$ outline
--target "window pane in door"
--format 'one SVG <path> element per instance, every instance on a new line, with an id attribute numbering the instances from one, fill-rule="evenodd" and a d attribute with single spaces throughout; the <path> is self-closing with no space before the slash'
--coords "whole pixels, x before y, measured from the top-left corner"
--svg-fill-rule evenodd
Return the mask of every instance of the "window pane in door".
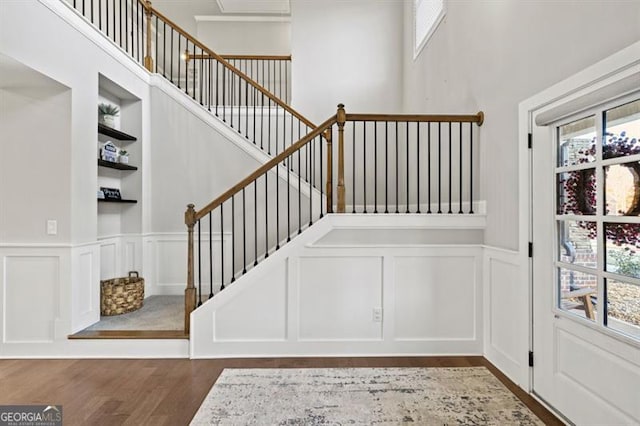
<path id="1" fill-rule="evenodd" d="M 605 138 L 603 146 L 603 159 L 608 159 L 640 154 L 640 99 L 606 111 L 604 116 L 605 124 Z"/>
<path id="2" fill-rule="evenodd" d="M 606 271 L 615 273 L 629 277 L 640 278 L 640 224 L 628 223 L 604 223 L 604 228 L 606 237 L 605 246 Z"/>
<path id="3" fill-rule="evenodd" d="M 586 169 L 567 172 L 557 173 L 557 214 L 595 215 L 596 211 L 596 188 L 597 190 L 595 168 Z"/>
<path id="4" fill-rule="evenodd" d="M 558 221 L 559 255 L 559 260 L 563 262 L 590 268 L 597 268 L 597 254 L 598 250 L 597 235 L 597 227 L 596 222 L 582 221 Z"/>
<path id="5" fill-rule="evenodd" d="M 566 124 L 558 128 L 558 153 L 557 166 L 559 167 L 587 163 L 595 161 L 596 151 L 596 138 L 595 115 Z"/>
<path id="6" fill-rule="evenodd" d="M 606 279 L 607 299 L 607 326 L 611 328 L 636 338 L 640 338 L 640 286 L 631 283 L 610 279 Z"/>
<path id="7" fill-rule="evenodd" d="M 605 214 L 616 216 L 640 216 L 640 161 L 631 162 L 612 165 L 604 167 L 605 175 Z"/>
<path id="8" fill-rule="evenodd" d="M 558 268 L 558 286 L 559 290 L 558 295 L 559 308 L 575 315 L 595 321 L 596 317 L 597 298 L 598 290 L 598 281 L 595 275 L 585 273 L 564 268 Z"/>

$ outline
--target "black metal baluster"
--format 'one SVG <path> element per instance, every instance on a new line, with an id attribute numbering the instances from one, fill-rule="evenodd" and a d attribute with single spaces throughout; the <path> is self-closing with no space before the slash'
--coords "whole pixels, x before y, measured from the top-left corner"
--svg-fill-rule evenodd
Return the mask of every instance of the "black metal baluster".
<path id="1" fill-rule="evenodd" d="M 276 163 L 275 167 L 276 177 L 276 234 L 276 250 L 280 249 L 280 243 L 279 226 L 280 222 L 279 205 L 279 163 Z M 276 156 L 277 154 L 277 138 L 276 140 Z M 276 135 L 277 133 L 277 122 L 276 124 Z"/>
<path id="2" fill-rule="evenodd" d="M 396 184 L 396 209 L 395 214 L 399 213 L 399 145 L 398 124 L 398 120 L 395 123 L 395 162 L 396 180 L 395 178 Z"/>
<path id="3" fill-rule="evenodd" d="M 265 259 L 268 257 L 269 253 L 268 254 L 269 249 L 268 242 L 268 172 L 265 172 L 264 177 L 265 175 Z"/>
<path id="4" fill-rule="evenodd" d="M 320 170 L 320 213 L 319 217 L 322 218 L 323 216 L 323 210 L 322 206 L 325 199 L 324 195 L 323 166 L 323 148 L 322 137 L 318 135 L 318 140 L 320 155 L 320 160 L 319 162 Z"/>
<path id="5" fill-rule="evenodd" d="M 180 90 L 181 88 L 180 84 L 181 66 L 181 61 L 182 63 L 181 56 L 182 55 L 181 48 L 181 36 L 182 35 L 178 34 L 178 44 L 177 42 L 178 48 L 178 52 L 177 63 L 178 67 L 177 72 L 177 85 Z"/>
<path id="6" fill-rule="evenodd" d="M 249 85 L 248 80 L 245 80 L 245 104 L 244 108 L 245 116 L 245 138 L 249 140 L 248 131 L 248 101 Z"/>
<path id="7" fill-rule="evenodd" d="M 470 133 L 470 156 L 469 154 L 470 160 L 469 159 L 470 168 L 470 200 L 469 213 L 472 214 L 474 213 L 473 208 L 473 123 L 469 123 Z"/>
<path id="8" fill-rule="evenodd" d="M 388 155 L 389 157 L 388 150 L 388 123 L 389 122 L 385 121 L 385 209 L 384 213 L 387 214 L 389 213 L 388 206 Z"/>
<path id="9" fill-rule="evenodd" d="M 199 98 L 200 96 L 199 102 L 202 106 L 203 104 L 203 95 L 204 83 L 203 85 L 204 80 L 203 75 L 204 77 L 204 52 L 201 48 L 201 55 L 202 59 L 200 59 L 200 68 L 199 83 L 200 93 Z M 194 80 L 195 82 L 195 77 Z"/>
<path id="10" fill-rule="evenodd" d="M 216 98 L 215 107 L 215 116 L 219 116 L 218 110 L 219 100 L 220 89 L 219 88 L 220 83 L 219 78 L 219 74 L 220 62 L 216 60 L 215 63 L 215 94 Z"/>
<path id="11" fill-rule="evenodd" d="M 289 65 L 289 61 L 286 61 L 285 64 L 285 101 L 288 105 L 290 103 L 289 98 L 288 83 Z"/>
<path id="12" fill-rule="evenodd" d="M 158 53 L 159 45 L 158 41 L 159 37 L 158 24 L 158 19 L 157 14 L 155 18 L 156 22 L 156 26 L 155 24 L 156 29 L 155 50 L 155 72 L 158 73 L 158 69 L 159 57 Z M 164 71 L 166 67 L 165 62 L 166 55 L 163 55 L 163 76 L 165 76 L 165 72 Z M 166 24 L 165 27 L 165 31 L 163 31 L 163 48 L 165 47 L 164 40 L 165 42 L 166 30 Z"/>
<path id="13" fill-rule="evenodd" d="M 448 174 L 449 186 L 448 190 L 449 196 L 449 206 L 448 213 L 452 215 L 452 126 L 450 121 L 449 123 L 449 132 L 448 166 Z"/>
<path id="14" fill-rule="evenodd" d="M 442 123 L 438 121 L 438 212 L 436 213 L 440 214 L 442 213 L 441 206 L 441 128 Z"/>
<path id="15" fill-rule="evenodd" d="M 185 94 L 189 95 L 188 94 L 188 89 L 189 83 L 188 85 L 189 69 L 189 64 L 190 60 L 189 55 L 190 55 L 189 50 L 189 41 L 187 38 L 185 41 L 186 48 L 185 49 L 186 60 L 185 58 Z"/>
<path id="16" fill-rule="evenodd" d="M 94 5 L 93 0 L 91 0 L 91 22 L 95 24 L 94 17 Z"/>
<path id="17" fill-rule="evenodd" d="M 252 137 L 254 145 L 257 143 L 256 130 L 256 113 L 257 93 L 257 89 L 254 87 L 251 88 L 253 94 L 252 98 L 253 108 L 253 137 Z"/>
<path id="18" fill-rule="evenodd" d="M 238 132 L 240 135 L 241 131 L 241 106 L 242 102 L 241 89 L 242 86 L 241 81 L 242 81 L 239 75 L 237 75 L 237 80 L 238 80 L 237 84 L 238 88 L 238 94 L 237 105 L 238 109 L 237 113 L 238 119 Z"/>
<path id="19" fill-rule="evenodd" d="M 311 141 L 306 144 L 307 149 L 308 163 L 308 172 L 307 176 L 309 185 L 309 227 L 311 227 L 313 223 L 312 202 L 312 191 L 313 187 L 312 186 L 313 176 L 312 165 L 313 167 L 312 160 L 312 152 L 309 148 L 311 143 Z"/>
<path id="20" fill-rule="evenodd" d="M 193 70 L 194 76 L 193 74 L 192 89 L 192 97 L 195 101 L 196 99 L 196 70 L 197 72 L 196 63 L 196 58 L 197 48 L 194 42 L 193 52 L 194 54 Z M 202 61 L 200 58 L 200 63 L 202 63 Z"/>
<path id="21" fill-rule="evenodd" d="M 246 242 L 246 207 L 245 188 L 243 188 L 242 191 L 242 195 L 243 207 L 242 211 L 243 217 L 243 274 L 246 274 L 247 270 L 246 267 L 247 263 Z"/>
<path id="22" fill-rule="evenodd" d="M 301 148 L 297 150 L 298 164 L 298 221 L 299 229 L 298 234 L 302 233 L 301 232 L 301 173 L 302 169 L 301 168 L 301 158 L 300 154 Z"/>
<path id="23" fill-rule="evenodd" d="M 261 98 L 262 96 L 261 105 L 261 124 L 260 128 L 261 132 L 260 141 L 260 147 L 263 151 L 264 149 L 263 140 L 264 140 L 263 136 L 264 132 L 264 94 L 265 93 L 261 92 Z"/>
<path id="24" fill-rule="evenodd" d="M 366 201 L 367 197 L 366 186 L 366 144 L 366 121 L 363 121 L 363 178 L 363 213 L 366 214 L 367 212 L 367 205 Z M 355 121 L 354 124 L 355 126 Z"/>
<path id="25" fill-rule="evenodd" d="M 462 130 L 463 124 L 461 121 L 459 124 L 459 208 L 458 215 L 463 213 L 462 207 L 463 191 L 463 170 L 462 172 L 463 163 Z"/>
<path id="26" fill-rule="evenodd" d="M 431 208 L 431 168 L 432 170 L 431 163 L 431 122 L 427 122 L 427 181 L 427 194 L 428 198 L 427 203 L 428 203 L 427 208 L 427 213 L 430 214 L 432 213 Z"/>
<path id="27" fill-rule="evenodd" d="M 353 129 L 352 140 L 352 154 L 353 152 L 352 159 L 352 213 L 356 213 L 356 163 L 355 159 L 356 155 L 356 126 L 357 122 L 353 120 L 352 127 L 353 125 L 352 131 Z"/>
<path id="28" fill-rule="evenodd" d="M 409 166 L 409 123 L 407 120 L 406 125 L 406 178 L 407 182 L 406 189 L 406 199 L 407 197 L 406 206 L 406 213 L 410 213 L 409 205 L 410 197 L 410 189 Z"/>
<path id="29" fill-rule="evenodd" d="M 291 156 L 287 156 L 287 166 L 286 170 L 287 174 L 287 242 L 291 241 L 290 235 L 291 237 L 291 222 L 290 218 L 291 214 L 290 197 L 290 176 L 291 174 L 289 170 L 290 160 L 291 162 Z"/>
<path id="30" fill-rule="evenodd" d="M 223 122 L 226 122 L 226 79 L 227 69 L 225 65 L 221 63 L 222 69 L 222 87 L 223 91 L 222 96 L 222 100 L 223 106 L 222 104 L 223 112 Z"/>
<path id="31" fill-rule="evenodd" d="M 272 102 L 271 98 L 268 98 L 268 130 L 268 154 L 271 155 L 271 137 L 270 139 L 271 133 L 271 102 Z"/>
<path id="32" fill-rule="evenodd" d="M 211 112 L 211 105 L 213 98 L 213 91 L 212 68 L 212 60 L 213 60 L 209 55 L 208 60 L 208 103 L 207 101 L 208 107 L 208 111 Z"/>
<path id="33" fill-rule="evenodd" d="M 231 260 L 232 264 L 231 271 L 231 284 L 235 281 L 236 270 L 235 269 L 235 194 L 231 198 L 232 209 L 231 212 L 231 237 L 232 249 Z"/>
<path id="34" fill-rule="evenodd" d="M 128 22 L 128 18 L 129 8 L 127 5 L 125 8 L 125 52 L 126 50 L 128 54 L 129 52 L 129 37 Z M 93 23 L 93 0 L 91 0 L 91 19 Z"/>
<path id="35" fill-rule="evenodd" d="M 101 31 L 102 29 L 102 0 L 98 0 L 98 17 L 99 15 L 98 22 L 98 26 Z M 137 8 L 137 1 L 136 3 L 136 10 Z"/>
<path id="36" fill-rule="evenodd" d="M 106 29 L 106 33 L 108 39 L 109 37 L 109 0 L 107 0 L 105 6 L 105 13 Z"/>
<path id="37" fill-rule="evenodd" d="M 220 266 L 221 274 L 221 285 L 220 289 L 221 291 L 225 289 L 224 280 L 224 230 L 223 225 L 224 227 L 223 202 L 220 206 L 220 234 L 221 256 L 221 268 Z"/>
<path id="38" fill-rule="evenodd" d="M 210 211 L 208 215 L 209 219 L 209 255 L 210 277 L 210 290 L 209 299 L 213 298 L 213 249 L 212 226 L 212 211 Z"/>
<path id="39" fill-rule="evenodd" d="M 201 295 L 202 297 L 202 271 L 201 248 L 201 221 L 199 220 L 197 221 L 198 227 L 198 296 L 198 306 L 202 305 Z"/>
<path id="40" fill-rule="evenodd" d="M 258 224 L 257 219 L 258 221 L 257 212 L 257 177 L 254 182 L 254 266 L 258 265 L 258 230 L 257 228 Z"/>
<path id="41" fill-rule="evenodd" d="M 416 141 L 417 157 L 416 161 L 417 181 L 417 208 L 416 213 L 421 214 L 420 207 L 420 123 L 418 120 L 416 123 Z"/>
<path id="42" fill-rule="evenodd" d="M 122 32 L 123 34 L 122 27 L 122 0 L 119 0 L 119 7 L 118 11 L 119 25 L 118 24 L 119 32 L 119 46 L 122 47 Z M 84 0 L 83 1 L 83 15 L 84 13 Z M 156 29 L 157 27 L 157 17 L 156 15 Z M 115 28 L 115 23 L 114 26 Z M 157 59 L 157 54 L 156 57 Z"/>
<path id="43" fill-rule="evenodd" d="M 377 167 L 377 152 L 378 148 L 377 139 L 377 133 L 378 121 L 373 121 L 374 127 L 374 214 L 378 214 L 377 205 L 377 192 L 378 186 L 377 182 L 378 178 Z"/>

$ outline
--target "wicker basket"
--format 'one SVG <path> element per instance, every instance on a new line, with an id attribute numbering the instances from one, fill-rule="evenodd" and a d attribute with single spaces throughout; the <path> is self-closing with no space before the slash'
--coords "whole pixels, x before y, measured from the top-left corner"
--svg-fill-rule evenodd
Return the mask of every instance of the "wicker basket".
<path id="1" fill-rule="evenodd" d="M 138 272 L 130 271 L 128 277 L 111 279 L 101 281 L 101 315 L 106 316 L 118 315 L 131 312 L 141 308 L 143 306 L 144 292 L 144 279 L 139 277 Z"/>

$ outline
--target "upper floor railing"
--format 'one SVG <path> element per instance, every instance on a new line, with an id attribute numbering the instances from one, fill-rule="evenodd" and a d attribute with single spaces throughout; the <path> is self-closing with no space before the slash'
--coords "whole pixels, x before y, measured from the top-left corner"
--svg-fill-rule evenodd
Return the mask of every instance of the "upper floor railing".
<path id="1" fill-rule="evenodd" d="M 308 133 L 315 125 L 287 104 L 290 97 L 290 57 L 270 56 L 221 56 L 211 50 L 153 7 L 151 2 L 143 0 L 64 0 L 149 71 L 161 74 L 194 100 L 221 119 L 240 134 L 270 155 L 276 155 Z"/>

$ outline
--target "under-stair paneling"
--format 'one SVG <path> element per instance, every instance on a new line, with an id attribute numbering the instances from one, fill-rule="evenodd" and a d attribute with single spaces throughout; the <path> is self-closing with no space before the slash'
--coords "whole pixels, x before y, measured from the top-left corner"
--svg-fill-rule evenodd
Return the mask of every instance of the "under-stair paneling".
<path id="1" fill-rule="evenodd" d="M 426 256 L 394 257 L 395 265 L 394 285 L 395 289 L 395 338 L 400 341 L 427 341 L 437 339 L 454 339 L 472 341 L 476 339 L 477 273 L 477 263 L 474 256 L 461 256 L 454 254 L 440 256 Z"/>
<path id="2" fill-rule="evenodd" d="M 298 263 L 299 341 L 319 341 L 382 340 L 381 321 L 373 321 L 373 309 L 382 308 L 382 257 L 343 256 L 339 257 L 302 257 Z"/>
<path id="3" fill-rule="evenodd" d="M 473 244 L 444 244 L 415 243 L 413 238 L 388 244 L 375 241 L 363 243 L 361 237 L 349 242 L 343 237 L 359 233 L 343 233 L 339 244 L 327 245 L 325 236 L 336 229 L 364 228 L 353 222 L 353 215 L 328 215 L 233 283 L 226 289 L 192 313 L 191 356 L 197 358 L 248 356 L 376 355 L 461 354 L 482 354 L 482 246 Z M 407 216 L 389 217 L 370 227 L 383 229 L 404 228 L 416 218 Z M 476 227 L 471 220 L 458 226 Z M 442 230 L 442 221 L 435 225 Z"/>
<path id="4" fill-rule="evenodd" d="M 522 302 L 528 293 L 528 283 L 521 280 L 520 253 L 507 250 L 489 247 L 485 247 L 483 263 L 484 303 L 485 310 L 484 323 L 485 338 L 484 343 L 484 355 L 513 381 L 526 388 L 528 384 L 528 340 L 527 333 L 520 331 L 525 329 L 529 319 L 529 312 L 520 310 L 520 306 L 526 306 Z"/>

